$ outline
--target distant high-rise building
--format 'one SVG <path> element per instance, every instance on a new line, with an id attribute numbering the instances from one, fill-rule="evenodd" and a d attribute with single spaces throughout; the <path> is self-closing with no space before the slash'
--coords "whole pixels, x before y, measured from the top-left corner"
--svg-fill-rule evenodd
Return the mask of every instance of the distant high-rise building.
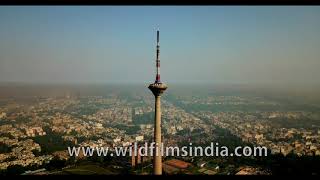
<path id="1" fill-rule="evenodd" d="M 141 164 L 141 154 L 138 152 L 141 152 L 140 148 L 141 150 L 141 147 L 138 147 L 137 160 L 137 164 Z"/>
<path id="2" fill-rule="evenodd" d="M 161 175 L 162 173 L 162 163 L 161 140 L 161 104 L 160 100 L 161 96 L 167 88 L 165 84 L 161 82 L 160 77 L 160 60 L 159 56 L 160 52 L 159 39 L 159 29 L 157 32 L 157 36 L 156 57 L 156 79 L 154 83 L 149 85 L 149 89 L 151 90 L 155 97 L 155 118 L 154 131 L 154 135 L 155 149 L 153 155 L 154 157 L 153 162 L 154 174 L 157 175 Z"/>
<path id="3" fill-rule="evenodd" d="M 136 159 L 135 161 L 136 156 L 133 154 L 131 156 L 131 166 L 134 167 L 135 167 L 136 163 Z"/>

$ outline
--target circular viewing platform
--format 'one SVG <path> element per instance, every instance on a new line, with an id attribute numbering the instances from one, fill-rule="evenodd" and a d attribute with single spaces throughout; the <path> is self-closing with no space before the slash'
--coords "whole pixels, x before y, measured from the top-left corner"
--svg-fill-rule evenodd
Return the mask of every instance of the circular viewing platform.
<path id="1" fill-rule="evenodd" d="M 159 96 L 160 95 L 167 89 L 167 85 L 163 83 L 152 83 L 154 84 L 150 84 L 148 88 L 152 91 L 155 96 Z"/>

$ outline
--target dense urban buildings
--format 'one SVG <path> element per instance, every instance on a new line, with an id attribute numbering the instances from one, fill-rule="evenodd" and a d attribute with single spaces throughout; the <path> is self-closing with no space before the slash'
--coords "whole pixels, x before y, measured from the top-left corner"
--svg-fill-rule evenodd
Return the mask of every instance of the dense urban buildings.
<path id="1" fill-rule="evenodd" d="M 133 87 L 128 91 L 122 91 L 123 87 L 114 85 L 116 87 L 99 87 L 106 93 L 95 95 L 88 92 L 79 92 L 67 89 L 65 93 L 34 95 L 28 97 L 18 94 L 1 98 L 0 143 L 0 168 L 3 173 L 19 167 L 24 170 L 18 173 L 32 172 L 36 170 L 36 174 L 74 173 L 74 168 L 91 166 L 95 169 L 107 166 L 107 170 L 100 170 L 107 174 L 117 173 L 152 174 L 152 157 L 126 157 L 120 158 L 105 157 L 101 159 L 94 157 L 86 157 L 81 154 L 75 158 L 69 156 L 67 148 L 72 146 L 81 147 L 108 147 L 112 150 L 115 146 L 129 146 L 135 142 L 141 143 L 154 141 L 154 104 L 152 96 L 145 90 Z M 294 158 L 298 161 L 306 157 L 311 158 L 312 162 L 318 162 L 320 151 L 319 110 L 317 105 L 307 105 L 292 96 L 289 104 L 286 98 L 282 98 L 266 95 L 260 95 L 248 96 L 247 94 L 221 95 L 222 91 L 211 95 L 201 94 L 197 95 L 186 93 L 184 88 L 172 87 L 173 90 L 163 97 L 162 126 L 163 142 L 165 146 L 180 146 L 191 143 L 204 146 L 211 142 L 218 142 L 223 145 L 232 147 L 236 145 L 253 145 L 266 146 L 269 151 L 268 158 L 277 164 L 286 159 Z M 185 157 L 173 156 L 164 157 L 163 168 L 165 174 L 175 173 L 208 174 L 268 174 L 279 173 L 274 164 L 266 165 L 260 164 L 259 157 L 251 157 L 254 159 L 243 159 L 246 157 L 212 157 L 190 156 Z M 104 163 L 104 165 L 80 165 L 86 162 Z M 310 171 L 318 173 L 311 166 Z M 184 164 L 182 169 L 178 164 Z M 58 167 L 60 160 L 63 164 Z M 28 91 L 28 87 L 21 89 Z M 206 92 L 211 92 L 210 87 Z M 2 90 L 9 88 L 5 86 Z"/>

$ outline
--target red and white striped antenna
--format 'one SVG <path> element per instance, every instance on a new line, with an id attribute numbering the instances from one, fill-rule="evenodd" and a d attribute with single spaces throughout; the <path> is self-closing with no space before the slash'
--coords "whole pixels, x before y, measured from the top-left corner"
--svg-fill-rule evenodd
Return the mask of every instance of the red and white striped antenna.
<path id="1" fill-rule="evenodd" d="M 155 83 L 161 83 L 160 78 L 160 57 L 159 59 L 160 52 L 159 37 L 159 28 L 157 31 L 157 44 L 156 49 L 157 47 L 156 52 L 156 79 Z"/>

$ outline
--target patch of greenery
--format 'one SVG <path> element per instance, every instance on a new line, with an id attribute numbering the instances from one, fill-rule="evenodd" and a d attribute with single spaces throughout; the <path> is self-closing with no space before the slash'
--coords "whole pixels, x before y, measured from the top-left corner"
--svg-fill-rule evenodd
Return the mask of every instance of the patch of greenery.
<path id="1" fill-rule="evenodd" d="M 7 153 L 11 152 L 12 147 L 9 147 L 9 146 L 5 144 L 0 142 L 0 153 Z"/>
<path id="2" fill-rule="evenodd" d="M 133 115 L 133 123 L 138 125 L 143 124 L 153 124 L 154 118 L 154 112 L 148 112 L 150 113 L 145 113 L 141 115 Z"/>
<path id="3" fill-rule="evenodd" d="M 44 136 L 38 136 L 33 138 L 33 140 L 41 146 L 41 155 L 44 154 L 50 154 L 56 151 L 59 151 L 66 150 L 68 146 L 69 147 L 74 145 L 72 142 L 68 141 L 64 141 L 61 135 L 56 133 L 52 132 L 50 128 L 47 128 L 45 131 L 48 133 Z"/>
<path id="4" fill-rule="evenodd" d="M 65 169 L 62 171 L 68 174 L 79 175 L 106 175 L 115 174 L 112 170 L 105 168 L 103 168 L 97 165 L 91 164 L 87 164 L 89 165 L 81 165 L 70 168 Z"/>

